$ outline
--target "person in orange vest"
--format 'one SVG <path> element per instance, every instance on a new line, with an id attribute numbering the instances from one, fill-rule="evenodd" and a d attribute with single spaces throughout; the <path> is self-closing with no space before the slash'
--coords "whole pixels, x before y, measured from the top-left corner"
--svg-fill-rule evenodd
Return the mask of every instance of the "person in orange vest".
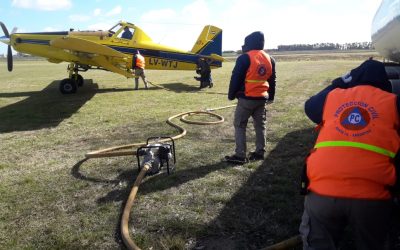
<path id="1" fill-rule="evenodd" d="M 394 207 L 392 199 L 393 195 L 398 194 L 399 186 L 397 178 L 400 161 L 399 153 L 400 145 L 400 105 L 399 97 L 391 92 L 391 84 L 386 74 L 385 68 L 383 63 L 371 59 L 366 61 L 346 75 L 333 80 L 332 84 L 305 102 L 305 113 L 314 122 L 318 124 L 319 132 L 315 145 L 306 160 L 302 184 L 306 191 L 303 216 L 299 229 L 303 242 L 303 249 L 337 249 L 344 230 L 347 226 L 352 227 L 357 249 L 382 249 L 389 230 Z"/>
<path id="2" fill-rule="evenodd" d="M 256 31 L 245 37 L 245 41 L 242 47 L 243 54 L 237 58 L 232 74 L 229 87 L 228 98 L 230 100 L 238 99 L 234 117 L 235 139 L 236 145 L 235 154 L 225 157 L 226 162 L 237 164 L 243 164 L 250 160 L 260 160 L 264 159 L 266 140 L 266 104 L 273 102 L 275 94 L 276 77 L 275 66 L 275 60 L 264 51 L 264 35 L 261 31 Z M 255 150 L 247 157 L 246 153 L 247 149 L 246 142 L 246 128 L 250 117 L 252 117 L 256 135 Z"/>
<path id="3" fill-rule="evenodd" d="M 145 60 L 144 58 L 140 53 L 138 49 L 136 53 L 134 56 L 133 63 L 134 67 L 135 79 L 135 90 L 138 90 L 139 80 L 139 78 L 140 76 L 143 81 L 145 86 L 145 89 L 148 89 L 148 86 L 145 74 Z"/>

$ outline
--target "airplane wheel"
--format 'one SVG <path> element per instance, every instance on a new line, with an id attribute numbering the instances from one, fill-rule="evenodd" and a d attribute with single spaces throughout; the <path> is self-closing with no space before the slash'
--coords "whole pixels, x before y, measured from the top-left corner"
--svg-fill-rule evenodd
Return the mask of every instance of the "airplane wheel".
<path id="1" fill-rule="evenodd" d="M 59 89 L 62 94 L 69 94 L 76 93 L 77 89 L 77 84 L 73 81 L 68 78 L 64 78 L 60 83 Z"/>
<path id="2" fill-rule="evenodd" d="M 80 87 L 82 87 L 84 83 L 84 81 L 83 77 L 79 74 L 77 74 L 76 78 L 74 77 L 72 78 L 77 80 L 75 80 L 77 86 Z"/>

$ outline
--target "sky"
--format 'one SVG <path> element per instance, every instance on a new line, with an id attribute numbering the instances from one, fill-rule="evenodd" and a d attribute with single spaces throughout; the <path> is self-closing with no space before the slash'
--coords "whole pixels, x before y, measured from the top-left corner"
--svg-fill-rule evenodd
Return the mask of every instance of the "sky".
<path id="1" fill-rule="evenodd" d="M 155 42 L 185 50 L 190 50 L 204 26 L 210 24 L 223 28 L 223 50 L 239 50 L 243 44 L 244 37 L 254 31 L 262 31 L 265 36 L 265 49 L 275 48 L 279 45 L 298 44 L 307 44 L 328 42 L 339 43 L 370 41 L 372 20 L 381 0 L 152 0 L 84 0 L 0 0 L 0 19 L 7 27 L 10 33 L 15 26 L 18 32 L 65 31 L 71 28 L 78 30 L 107 30 L 121 20 L 130 22 L 142 28 Z M 6 45 L 0 44 L 0 54 L 6 53 Z"/>

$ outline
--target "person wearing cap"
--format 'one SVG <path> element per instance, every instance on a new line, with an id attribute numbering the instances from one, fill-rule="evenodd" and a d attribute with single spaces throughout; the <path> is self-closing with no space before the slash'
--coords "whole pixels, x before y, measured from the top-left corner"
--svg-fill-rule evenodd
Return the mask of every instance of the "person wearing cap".
<path id="1" fill-rule="evenodd" d="M 135 55 L 134 56 L 133 61 L 135 76 L 135 90 L 138 90 L 139 81 L 139 77 L 143 80 L 145 87 L 145 89 L 148 89 L 148 86 L 145 74 L 145 61 L 144 57 L 140 54 L 139 50 L 137 50 Z"/>
<path id="2" fill-rule="evenodd" d="M 389 230 L 393 208 L 392 196 L 398 195 L 398 182 L 397 177 L 400 164 L 400 157 L 399 153 L 400 145 L 400 104 L 399 97 L 391 92 L 391 85 L 386 74 L 384 64 L 371 59 L 364 62 L 349 73 L 332 81 L 330 85 L 305 102 L 305 113 L 314 123 L 318 124 L 319 133 L 315 145 L 306 160 L 306 168 L 304 169 L 306 194 L 304 204 L 304 211 L 299 229 L 303 242 L 303 249 L 337 249 L 344 230 L 348 225 L 352 227 L 357 249 L 383 249 L 384 243 Z"/>
<path id="3" fill-rule="evenodd" d="M 276 81 L 275 60 L 264 51 L 264 35 L 261 31 L 256 31 L 245 37 L 244 45 L 242 47 L 243 54 L 237 58 L 231 77 L 228 95 L 228 100 L 238 99 L 234 117 L 235 139 L 236 144 L 235 153 L 225 157 L 226 162 L 243 164 L 250 160 L 260 160 L 264 159 L 266 140 L 266 104 L 274 102 Z M 256 135 L 255 149 L 247 158 L 246 137 L 246 128 L 250 117 L 252 117 Z"/>

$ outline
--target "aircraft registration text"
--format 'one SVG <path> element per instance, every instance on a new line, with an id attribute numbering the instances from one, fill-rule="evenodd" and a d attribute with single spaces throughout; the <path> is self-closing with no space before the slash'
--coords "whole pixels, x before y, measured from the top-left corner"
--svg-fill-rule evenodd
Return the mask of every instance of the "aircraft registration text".
<path id="1" fill-rule="evenodd" d="M 152 65 L 159 66 L 167 68 L 177 68 L 178 66 L 178 62 L 176 61 L 170 60 L 166 60 L 158 58 L 151 58 L 150 56 L 149 60 L 149 64 Z"/>

